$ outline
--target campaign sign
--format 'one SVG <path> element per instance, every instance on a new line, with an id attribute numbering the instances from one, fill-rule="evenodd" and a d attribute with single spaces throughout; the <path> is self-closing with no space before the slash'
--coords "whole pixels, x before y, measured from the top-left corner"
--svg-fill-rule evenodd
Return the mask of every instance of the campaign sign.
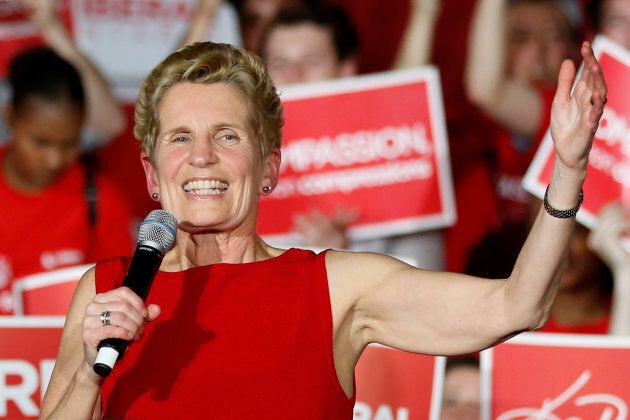
<path id="1" fill-rule="evenodd" d="M 153 67 L 169 54 L 178 48 L 186 33 L 187 28 L 198 2 L 193 0 L 67 0 L 72 3 L 72 21 L 78 46 L 94 61 L 115 88 L 118 94 L 127 99 L 136 93 L 142 80 L 146 77 Z M 237 14 L 229 1 L 218 6 L 217 15 L 204 39 L 241 45 Z"/>
<path id="2" fill-rule="evenodd" d="M 526 333 L 481 353 L 482 383 L 487 384 L 482 389 L 491 391 L 491 398 L 484 397 L 483 401 L 491 401 L 491 414 L 483 405 L 484 419 L 506 420 L 529 419 L 569 419 L 618 420 L 627 419 L 630 400 L 630 387 L 628 383 L 628 371 L 630 356 L 630 337 L 577 334 Z"/>
<path id="3" fill-rule="evenodd" d="M 376 344 L 370 344 L 364 351 L 355 369 L 356 399 L 354 410 L 354 420 L 415 420 L 433 420 L 438 418 L 441 392 L 434 392 L 442 389 L 444 370 L 444 358 L 411 353 Z"/>
<path id="4" fill-rule="evenodd" d="M 359 217 L 347 232 L 350 239 L 359 240 L 449 226 L 454 222 L 455 212 L 439 75 L 435 66 L 386 72 L 331 81 L 288 87 L 280 93 L 286 114 L 283 132 L 282 161 L 279 183 L 273 192 L 260 200 L 258 232 L 271 242 L 293 241 L 292 220 L 295 213 L 306 213 L 316 208 L 328 215 L 341 208 L 358 211 Z"/>
<path id="5" fill-rule="evenodd" d="M 26 9 L 22 1 L 0 1 L 0 77 L 6 77 L 8 64 L 15 54 L 25 48 L 43 44 L 43 40 L 37 26 L 31 22 L 27 15 Z M 63 22 L 69 25 L 70 16 L 68 0 L 58 0 L 54 3 Z"/>
<path id="6" fill-rule="evenodd" d="M 12 286 L 15 315 L 60 315 L 65 316 L 69 308 L 77 284 L 81 276 L 94 264 L 83 264 L 30 275 L 16 280 Z"/>
<path id="7" fill-rule="evenodd" d="M 0 418 L 7 419 L 34 419 L 38 418 L 41 402 L 51 376 L 57 354 L 64 322 L 64 317 L 32 317 L 0 316 L 0 373 Z"/>
<path id="8" fill-rule="evenodd" d="M 627 93 L 630 89 L 630 52 L 602 36 L 597 36 L 593 43 L 594 52 L 603 70 L 608 88 L 607 102 L 595 137 L 588 164 L 588 175 L 583 186 L 584 201 L 576 219 L 586 226 L 592 228 L 601 209 L 610 202 L 620 201 L 630 208 L 630 97 Z M 554 157 L 554 148 L 548 131 L 523 181 L 523 187 L 533 194 L 541 198 L 551 177 Z"/>

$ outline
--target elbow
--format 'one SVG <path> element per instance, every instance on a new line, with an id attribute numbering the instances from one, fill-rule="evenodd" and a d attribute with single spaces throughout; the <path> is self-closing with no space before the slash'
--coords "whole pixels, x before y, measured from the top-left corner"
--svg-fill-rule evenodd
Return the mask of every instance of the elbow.
<path id="1" fill-rule="evenodd" d="M 474 105 L 486 112 L 492 111 L 497 96 L 493 94 L 490 89 L 484 89 L 478 84 L 468 83 L 465 89 L 465 93 L 468 101 Z"/>
<path id="2" fill-rule="evenodd" d="M 545 326 L 550 316 L 550 309 L 545 307 L 538 307 L 520 313 L 514 317 L 514 320 L 511 324 L 511 330 L 516 334 L 523 332 L 530 332 L 538 330 Z"/>

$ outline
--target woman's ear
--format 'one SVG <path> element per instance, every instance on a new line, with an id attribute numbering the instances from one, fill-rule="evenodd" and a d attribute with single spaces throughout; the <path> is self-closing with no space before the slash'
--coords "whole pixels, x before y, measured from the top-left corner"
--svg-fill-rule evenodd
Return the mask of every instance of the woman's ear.
<path id="1" fill-rule="evenodd" d="M 279 175 L 281 163 L 281 153 L 280 148 L 274 148 L 270 154 L 266 159 L 266 172 L 262 183 L 261 188 L 266 187 L 275 188 L 278 182 Z"/>
<path id="2" fill-rule="evenodd" d="M 142 165 L 144 170 L 147 186 L 147 190 L 150 196 L 154 193 L 159 193 L 159 185 L 157 181 L 157 172 L 149 158 L 147 154 L 143 150 L 140 156 Z"/>

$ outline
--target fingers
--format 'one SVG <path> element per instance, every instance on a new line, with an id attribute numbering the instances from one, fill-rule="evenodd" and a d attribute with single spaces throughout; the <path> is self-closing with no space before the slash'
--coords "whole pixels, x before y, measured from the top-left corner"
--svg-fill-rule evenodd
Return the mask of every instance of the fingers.
<path id="1" fill-rule="evenodd" d="M 150 308 L 146 307 L 142 299 L 125 286 L 105 293 L 97 294 L 91 303 L 87 305 L 83 325 L 85 341 L 95 345 L 105 338 L 119 338 L 125 340 L 137 340 L 142 333 L 146 322 L 154 320 L 161 313 L 158 305 L 150 305 Z"/>
<path id="2" fill-rule="evenodd" d="M 590 45 L 588 42 L 584 42 L 581 51 L 584 62 L 582 78 L 585 85 L 592 91 L 589 99 L 590 105 L 595 106 L 602 105 L 605 103 L 607 92 L 607 88 L 602 69 L 598 62 Z"/>
<path id="3" fill-rule="evenodd" d="M 565 103 L 569 103 L 571 101 L 572 93 L 571 95 L 572 88 L 576 73 L 575 65 L 572 60 L 564 60 L 561 66 L 558 77 L 558 84 L 556 92 L 556 100 Z"/>

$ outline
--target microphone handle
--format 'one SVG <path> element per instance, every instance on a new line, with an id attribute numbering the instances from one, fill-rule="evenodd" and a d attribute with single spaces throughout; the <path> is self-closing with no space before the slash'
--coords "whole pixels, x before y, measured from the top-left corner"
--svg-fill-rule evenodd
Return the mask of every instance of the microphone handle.
<path id="1" fill-rule="evenodd" d="M 150 246 L 139 244 L 135 251 L 128 271 L 122 285 L 128 287 L 136 294 L 144 300 L 146 299 L 154 278 L 158 271 L 164 254 L 157 249 Z M 109 338 L 101 341 L 98 346 L 98 353 L 93 368 L 96 373 L 102 377 L 107 377 L 111 372 L 117 360 L 121 359 L 129 343 L 125 340 L 117 338 Z"/>

